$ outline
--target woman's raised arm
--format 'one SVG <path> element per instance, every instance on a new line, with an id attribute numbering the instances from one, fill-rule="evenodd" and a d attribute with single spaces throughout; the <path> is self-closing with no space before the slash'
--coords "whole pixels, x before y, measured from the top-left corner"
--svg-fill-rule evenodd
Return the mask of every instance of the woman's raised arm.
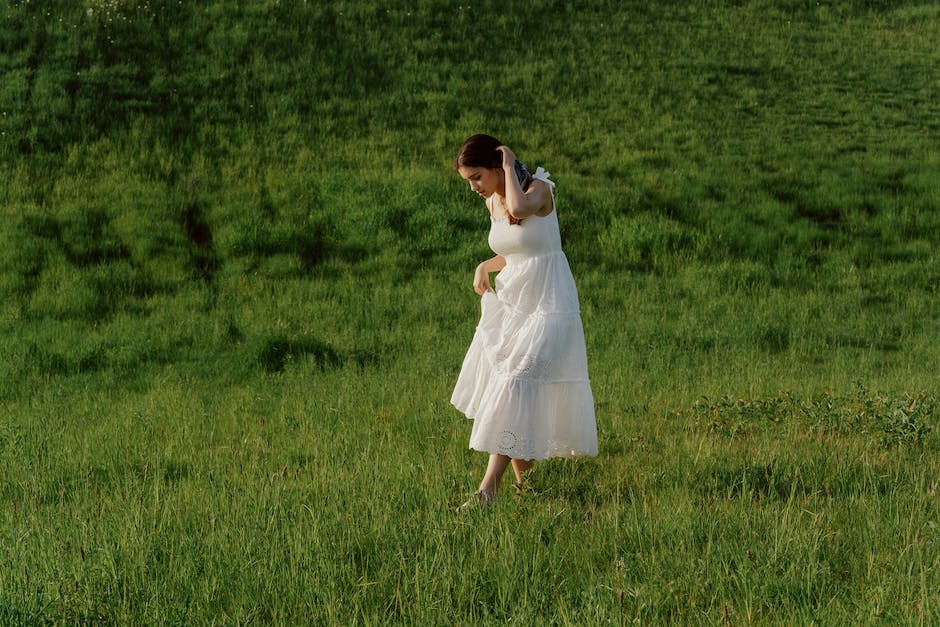
<path id="1" fill-rule="evenodd" d="M 551 191 L 545 183 L 539 180 L 533 180 L 528 190 L 524 191 L 515 174 L 515 164 L 516 158 L 512 150 L 504 145 L 497 148 L 503 155 L 503 161 L 502 165 L 505 176 L 505 187 L 506 209 L 511 216 L 518 220 L 547 211 L 551 204 Z"/>

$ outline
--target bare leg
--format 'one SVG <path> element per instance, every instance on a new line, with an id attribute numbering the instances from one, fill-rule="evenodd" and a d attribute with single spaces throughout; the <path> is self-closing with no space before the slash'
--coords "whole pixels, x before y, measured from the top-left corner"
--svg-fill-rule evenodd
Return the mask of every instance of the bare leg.
<path id="1" fill-rule="evenodd" d="M 511 460 L 508 456 L 496 454 L 491 454 L 488 463 L 485 475 L 479 487 L 478 491 L 490 498 L 495 497 L 499 487 L 499 484 L 504 472 L 509 465 Z"/>
<path id="2" fill-rule="evenodd" d="M 511 459 L 511 461 L 517 484 L 523 484 L 526 478 L 526 473 L 533 467 L 534 463 L 532 460 Z"/>

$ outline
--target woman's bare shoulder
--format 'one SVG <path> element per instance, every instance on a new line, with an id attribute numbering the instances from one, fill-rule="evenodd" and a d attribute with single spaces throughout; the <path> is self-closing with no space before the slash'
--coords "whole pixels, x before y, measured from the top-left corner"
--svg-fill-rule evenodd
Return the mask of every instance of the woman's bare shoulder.
<path id="1" fill-rule="evenodd" d="M 536 178 L 532 180 L 526 193 L 540 208 L 534 214 L 541 216 L 548 216 L 554 209 L 554 205 L 551 185 L 540 179 Z"/>

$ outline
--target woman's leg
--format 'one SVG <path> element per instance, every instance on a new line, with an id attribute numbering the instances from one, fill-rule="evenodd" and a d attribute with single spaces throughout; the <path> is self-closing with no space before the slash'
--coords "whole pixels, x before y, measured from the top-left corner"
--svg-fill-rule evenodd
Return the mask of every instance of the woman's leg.
<path id="1" fill-rule="evenodd" d="M 489 498 L 495 497 L 499 487 L 499 484 L 504 472 L 509 465 L 511 460 L 508 456 L 491 453 L 485 474 L 478 491 L 483 493 Z"/>

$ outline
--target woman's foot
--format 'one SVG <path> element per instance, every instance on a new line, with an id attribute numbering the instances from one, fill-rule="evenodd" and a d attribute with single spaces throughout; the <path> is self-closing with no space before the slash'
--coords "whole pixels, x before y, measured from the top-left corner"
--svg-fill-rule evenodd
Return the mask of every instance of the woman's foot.
<path id="1" fill-rule="evenodd" d="M 533 471 L 531 467 L 517 475 L 517 481 L 511 484 L 517 494 L 536 494 L 534 487 L 532 483 Z"/>
<path id="2" fill-rule="evenodd" d="M 460 514 L 476 509 L 482 509 L 492 504 L 495 500 L 495 494 L 479 490 L 458 508 L 456 513 Z"/>
<path id="3" fill-rule="evenodd" d="M 534 495 L 537 493 L 531 483 L 527 481 L 517 482 L 512 484 L 512 487 L 517 495 Z"/>

